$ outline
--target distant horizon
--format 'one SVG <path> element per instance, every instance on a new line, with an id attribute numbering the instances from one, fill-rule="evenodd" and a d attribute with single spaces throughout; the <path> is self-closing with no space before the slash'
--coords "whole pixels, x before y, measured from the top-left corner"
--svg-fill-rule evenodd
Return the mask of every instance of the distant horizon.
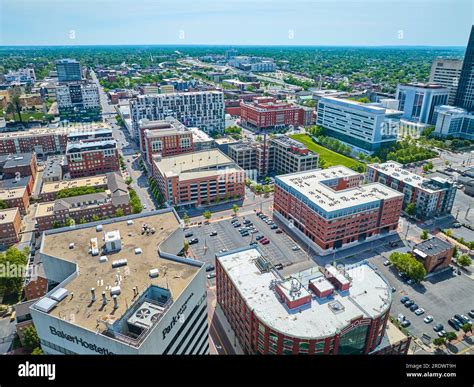
<path id="1" fill-rule="evenodd" d="M 393 47 L 464 47 L 467 43 L 473 20 L 474 7 L 472 0 L 456 0 L 454 7 L 451 0 L 183 0 L 0 0 L 0 46 L 21 47 L 156 45 L 261 46 Z"/>

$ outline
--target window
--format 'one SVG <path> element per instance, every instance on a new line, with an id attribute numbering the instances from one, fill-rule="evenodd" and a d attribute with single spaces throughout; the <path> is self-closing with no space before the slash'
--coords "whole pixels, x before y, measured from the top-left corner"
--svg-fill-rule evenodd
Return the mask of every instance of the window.
<path id="1" fill-rule="evenodd" d="M 338 349 L 338 354 L 363 354 L 366 343 L 367 335 L 369 327 L 367 324 L 363 326 L 359 326 L 351 330 L 345 334 L 341 336 Z"/>
<path id="2" fill-rule="evenodd" d="M 162 141 L 153 141 L 152 144 L 152 152 L 157 152 L 162 151 L 163 147 L 163 145 Z"/>

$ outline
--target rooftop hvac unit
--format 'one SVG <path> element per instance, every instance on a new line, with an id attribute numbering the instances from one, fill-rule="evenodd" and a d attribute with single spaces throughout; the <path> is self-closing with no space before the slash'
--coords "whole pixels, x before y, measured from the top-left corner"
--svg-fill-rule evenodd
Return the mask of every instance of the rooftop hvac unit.
<path id="1" fill-rule="evenodd" d="M 140 248 L 135 248 L 135 250 L 134 250 L 136 255 L 141 254 L 142 253 L 142 249 Z"/>
<path id="2" fill-rule="evenodd" d="M 99 232 L 103 230 L 103 226 L 101 225 L 97 225 L 96 227 L 96 231 Z"/>
<path id="3" fill-rule="evenodd" d="M 108 260 L 107 256 L 102 256 L 99 258 L 99 262 L 102 263 L 104 263 L 108 261 Z"/>
<path id="4" fill-rule="evenodd" d="M 147 329 L 151 327 L 160 317 L 164 312 L 164 308 L 161 307 L 148 302 L 144 302 L 136 311 L 127 321 L 129 325 L 135 326 L 142 329 Z"/>
<path id="5" fill-rule="evenodd" d="M 53 309 L 57 304 L 58 302 L 48 297 L 44 297 L 35 304 L 35 308 L 43 312 L 47 313 Z"/>
<path id="6" fill-rule="evenodd" d="M 149 275 L 151 278 L 155 278 L 159 276 L 159 269 L 155 268 L 156 269 L 152 269 L 149 271 Z"/>
<path id="7" fill-rule="evenodd" d="M 114 261 L 112 263 L 112 268 L 118 268 L 116 267 L 126 266 L 128 262 L 127 263 L 127 259 L 122 259 Z"/>
<path id="8" fill-rule="evenodd" d="M 63 300 L 66 296 L 67 298 L 68 293 L 67 289 L 63 288 L 59 288 L 53 292 L 50 296 L 50 298 L 54 300 L 59 302 Z"/>
<path id="9" fill-rule="evenodd" d="M 128 220 L 127 223 L 127 225 L 133 225 L 134 224 L 133 220 Z"/>
<path id="10" fill-rule="evenodd" d="M 114 286 L 110 288 L 110 294 L 111 296 L 116 295 L 117 295 L 117 296 L 121 294 L 121 290 L 120 286 Z"/>

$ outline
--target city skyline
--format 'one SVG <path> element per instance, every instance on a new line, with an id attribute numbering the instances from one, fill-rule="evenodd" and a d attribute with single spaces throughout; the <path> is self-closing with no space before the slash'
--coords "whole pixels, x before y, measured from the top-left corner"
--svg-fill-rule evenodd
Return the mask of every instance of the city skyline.
<path id="1" fill-rule="evenodd" d="M 348 0 L 340 2 L 298 0 L 291 3 L 265 0 L 257 1 L 243 0 L 183 2 L 141 0 L 134 2 L 123 0 L 113 3 L 108 0 L 95 1 L 85 0 L 71 2 L 18 0 L 0 0 L 0 45 L 7 46 L 164 45 L 201 45 L 342 46 L 409 46 L 464 47 L 472 22 L 473 5 L 469 0 L 457 0 L 456 17 L 446 19 L 445 15 L 453 11 L 452 2 L 444 0 L 428 3 L 423 0 L 404 2 L 364 0 Z M 55 23 L 44 23 L 45 18 L 54 18 Z M 409 5 L 410 13 L 405 12 Z"/>

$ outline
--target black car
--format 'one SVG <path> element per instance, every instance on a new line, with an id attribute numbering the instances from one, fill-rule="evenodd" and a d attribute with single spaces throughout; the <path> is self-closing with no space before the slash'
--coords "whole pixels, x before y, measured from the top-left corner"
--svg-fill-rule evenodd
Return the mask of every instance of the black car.
<path id="1" fill-rule="evenodd" d="M 211 264 L 207 264 L 206 267 L 206 272 L 214 271 L 215 269 L 215 267 Z"/>
<path id="2" fill-rule="evenodd" d="M 258 245 L 258 242 L 254 241 L 252 243 L 251 241 L 249 245 L 252 246 Z"/>
<path id="3" fill-rule="evenodd" d="M 190 245 L 195 244 L 199 242 L 198 238 L 192 238 L 194 239 L 190 239 L 188 242 Z"/>
<path id="4" fill-rule="evenodd" d="M 193 236 L 193 233 L 191 232 L 189 232 L 184 235 L 186 236 L 184 237 L 189 238 Z"/>
<path id="5" fill-rule="evenodd" d="M 275 265 L 275 268 L 278 270 L 282 270 L 284 268 L 283 265 L 284 264 L 279 263 Z"/>
<path id="6" fill-rule="evenodd" d="M 241 227 L 241 223 L 235 223 L 233 224 L 234 228 L 236 228 Z"/>
<path id="7" fill-rule="evenodd" d="M 413 312 L 419 308 L 420 307 L 416 304 L 412 304 L 409 309 Z"/>
<path id="8" fill-rule="evenodd" d="M 278 229 L 278 226 L 274 224 L 271 226 L 272 231 L 273 230 Z"/>
<path id="9" fill-rule="evenodd" d="M 474 318 L 474 310 L 472 310 L 468 312 L 469 317 Z"/>
<path id="10" fill-rule="evenodd" d="M 459 314 L 455 314 L 454 316 L 454 320 L 455 319 L 459 321 L 459 323 L 464 324 L 468 323 L 468 321 L 460 315 Z"/>
<path id="11" fill-rule="evenodd" d="M 257 241 L 265 237 L 262 235 L 258 235 L 256 238 Z"/>
<path id="12" fill-rule="evenodd" d="M 461 330 L 460 329 L 460 325 L 458 321 L 454 319 L 450 319 L 449 321 L 448 319 L 448 324 L 454 329 L 457 331 Z"/>
<path id="13" fill-rule="evenodd" d="M 410 308 L 414 303 L 414 301 L 410 300 L 407 301 L 403 304 L 408 308 Z"/>
<path id="14" fill-rule="evenodd" d="M 444 328 L 444 326 L 442 324 L 438 324 L 434 326 L 433 329 L 435 332 L 439 332 L 443 330 Z"/>
<path id="15" fill-rule="evenodd" d="M 214 231 L 210 233 L 210 236 L 214 236 L 218 235 L 217 231 Z"/>
<path id="16" fill-rule="evenodd" d="M 251 223 L 251 221 L 247 219 L 247 221 L 246 219 L 243 223 L 246 225 L 247 225 Z"/>

